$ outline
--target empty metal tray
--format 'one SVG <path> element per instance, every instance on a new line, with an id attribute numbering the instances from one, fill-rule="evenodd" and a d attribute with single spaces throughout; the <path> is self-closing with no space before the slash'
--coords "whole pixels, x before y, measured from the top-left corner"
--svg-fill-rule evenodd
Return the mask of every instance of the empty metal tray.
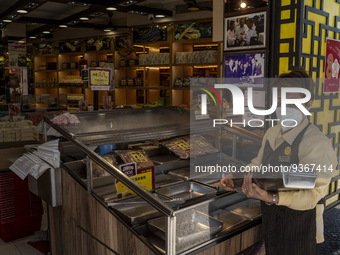
<path id="1" fill-rule="evenodd" d="M 260 201 L 258 200 L 252 199 L 248 199 L 246 200 L 233 205 L 226 208 L 224 209 L 226 210 L 234 213 L 248 218 L 252 220 L 261 216 L 261 210 Z"/>
<path id="2" fill-rule="evenodd" d="M 202 242 L 206 241 L 215 236 L 222 230 L 223 222 L 210 216 L 198 211 L 194 210 L 190 210 L 182 216 L 185 216 L 180 218 L 181 224 L 177 224 L 176 231 L 176 243 L 177 247 L 180 246 L 187 246 L 198 241 Z M 148 226 L 151 232 L 156 235 L 165 240 L 166 234 L 166 217 L 160 217 L 148 221 Z"/>
<path id="3" fill-rule="evenodd" d="M 226 232 L 244 223 L 249 221 L 249 219 L 243 216 L 221 209 L 220 209 L 216 211 L 215 211 L 210 214 L 210 216 L 219 220 L 223 222 L 222 232 Z"/>
<path id="4" fill-rule="evenodd" d="M 170 171 L 167 173 L 170 175 L 176 176 L 181 178 L 185 180 L 189 180 L 190 178 L 190 169 L 189 167 L 186 167 L 182 168 Z"/>
<path id="5" fill-rule="evenodd" d="M 156 191 L 157 193 L 167 197 L 176 198 L 181 198 L 187 201 L 210 194 L 214 194 L 216 193 L 216 189 L 197 183 L 193 182 L 184 182 L 182 183 L 177 184 L 166 186 L 168 187 L 161 188 Z"/>
<path id="6" fill-rule="evenodd" d="M 120 199 L 121 204 L 110 207 L 115 211 L 127 222 L 132 225 L 136 225 L 140 224 L 145 223 L 150 219 L 161 216 L 162 214 L 149 204 L 148 203 L 141 205 L 132 205 L 134 204 L 129 205 L 129 202 L 138 202 L 145 201 L 141 198 L 135 196 L 130 198 Z M 153 194 L 156 196 L 160 199 L 162 200 L 166 200 L 168 199 L 164 197 L 157 194 Z"/>
<path id="7" fill-rule="evenodd" d="M 155 187 L 157 188 L 166 186 L 170 184 L 178 183 L 183 181 L 183 179 L 175 176 L 173 176 L 166 174 L 158 174 L 160 175 L 155 175 Z"/>

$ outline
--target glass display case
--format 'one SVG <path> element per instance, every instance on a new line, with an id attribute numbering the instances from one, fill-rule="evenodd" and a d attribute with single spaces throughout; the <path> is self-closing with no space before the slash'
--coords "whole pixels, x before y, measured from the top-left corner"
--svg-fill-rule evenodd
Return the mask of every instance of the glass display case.
<path id="1" fill-rule="evenodd" d="M 50 121 L 55 115 L 44 115 L 45 129 L 49 125 L 69 141 L 61 145 L 64 169 L 105 207 L 133 230 L 136 235 L 160 254 L 185 254 L 194 253 L 219 243 L 258 224 L 260 220 L 260 206 L 258 201 L 248 199 L 243 193 L 227 192 L 220 187 L 219 180 L 224 174 L 210 176 L 206 173 L 193 174 L 191 155 L 183 153 L 195 146 L 210 143 L 215 149 L 199 150 L 196 156 L 200 162 L 210 162 L 212 157 L 221 161 L 238 167 L 245 163 L 225 154 L 220 142 L 226 131 L 230 138 L 241 135 L 222 129 L 214 129 L 202 124 L 205 120 L 191 121 L 190 112 L 178 107 L 158 107 L 154 108 L 130 109 L 117 109 L 109 111 L 75 113 L 81 124 L 57 126 Z M 137 156 L 144 159 L 133 167 L 134 162 L 128 162 L 128 156 Z M 183 149 L 190 136 L 195 136 L 187 148 Z M 151 162 L 152 174 L 145 170 L 148 166 L 146 162 Z M 121 192 L 122 186 L 129 190 L 129 194 Z M 260 144 L 259 140 L 250 135 L 253 142 Z M 200 134 L 192 134 L 192 130 L 196 131 Z M 244 139 L 249 138 L 246 133 Z"/>

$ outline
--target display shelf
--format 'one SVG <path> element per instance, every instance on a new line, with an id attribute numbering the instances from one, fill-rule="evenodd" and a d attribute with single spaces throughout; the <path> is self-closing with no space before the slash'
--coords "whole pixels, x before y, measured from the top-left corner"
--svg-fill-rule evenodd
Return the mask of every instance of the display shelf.
<path id="1" fill-rule="evenodd" d="M 151 90 L 149 89 L 158 90 L 171 90 L 171 88 L 169 87 L 164 87 L 160 86 L 156 87 L 149 87 L 147 86 L 143 88 L 146 88 L 144 89 Z"/>
<path id="2" fill-rule="evenodd" d="M 173 66 L 190 66 L 192 67 L 197 66 L 201 66 L 199 67 L 204 66 L 202 67 L 206 66 L 206 68 L 210 68 L 217 67 L 221 64 L 220 63 L 214 62 L 209 62 L 211 63 L 207 62 L 209 63 L 187 63 L 173 64 Z"/>
<path id="3" fill-rule="evenodd" d="M 116 51 L 112 42 L 110 49 L 95 51 L 94 50 L 86 51 L 85 43 L 81 46 L 81 51 L 56 54 L 39 55 L 35 57 L 37 63 L 57 62 L 57 70 L 39 71 L 39 65 L 35 63 L 35 78 L 38 83 L 47 80 L 54 80 L 58 83 L 63 80 L 80 77 L 80 68 L 62 68 L 63 63 L 69 64 L 73 62 L 79 63 L 80 60 L 87 60 L 87 67 L 97 67 L 100 62 L 112 62 L 114 67 L 114 80 L 116 87 L 112 95 L 114 99 L 113 101 L 115 105 L 147 104 L 157 102 L 156 98 L 158 91 L 165 90 L 173 90 L 175 93 L 170 93 L 169 98 L 166 102 L 171 105 L 183 105 L 190 107 L 190 88 L 184 87 L 174 87 L 175 80 L 178 78 L 183 78 L 199 76 L 202 77 L 220 77 L 222 68 L 222 51 L 221 43 L 212 42 L 212 39 L 182 40 L 180 41 L 174 40 L 174 30 L 168 29 L 167 41 L 138 43 L 133 44 L 133 49 Z M 188 52 L 203 51 L 205 50 L 212 50 L 217 51 L 217 57 L 216 61 L 204 62 L 176 63 L 176 53 L 181 52 Z M 170 57 L 168 64 L 155 64 L 158 60 L 151 58 L 160 53 L 168 53 Z M 93 104 L 93 96 L 89 90 L 84 88 L 85 97 L 89 104 Z M 151 54 L 150 59 L 144 59 L 143 65 L 138 65 L 141 54 Z M 134 79 L 133 83 L 142 84 L 142 86 L 131 86 L 131 79 Z M 100 92 L 99 101 L 103 95 L 108 95 L 108 92 Z M 167 56 L 162 54 L 159 61 L 164 61 L 163 56 Z M 129 82 L 129 86 L 124 86 Z M 155 90 L 151 94 L 150 90 Z M 184 93 L 179 93 L 181 89 Z M 59 85 L 58 88 L 64 87 Z"/>
<path id="4" fill-rule="evenodd" d="M 74 69 L 59 69 L 56 71 L 61 72 L 67 72 L 80 71 L 80 69 L 78 68 Z"/>
<path id="5" fill-rule="evenodd" d="M 34 72 L 39 72 L 43 73 L 48 72 L 56 72 L 59 70 L 38 70 Z"/>
<path id="6" fill-rule="evenodd" d="M 146 87 L 140 86 L 118 86 L 115 88 L 120 89 L 143 89 Z"/>
<path id="7" fill-rule="evenodd" d="M 69 56 L 72 55 L 70 56 L 75 55 L 83 55 L 83 52 L 79 51 L 81 52 L 69 52 L 59 53 L 58 56 L 63 55 L 67 56 L 68 54 Z"/>

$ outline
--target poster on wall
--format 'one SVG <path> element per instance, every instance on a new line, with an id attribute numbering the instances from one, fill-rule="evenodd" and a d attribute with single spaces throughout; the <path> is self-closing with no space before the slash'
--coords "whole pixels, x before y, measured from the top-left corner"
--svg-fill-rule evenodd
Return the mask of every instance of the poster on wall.
<path id="1" fill-rule="evenodd" d="M 10 43 L 8 44 L 9 60 L 9 68 L 12 69 L 23 67 L 26 67 L 26 57 L 27 53 L 26 48 L 26 44 L 20 43 Z"/>
<path id="2" fill-rule="evenodd" d="M 259 12 L 240 16 L 225 18 L 224 31 L 224 50 L 227 51 L 234 50 L 247 49 L 262 48 L 266 46 L 266 12 Z"/>
<path id="3" fill-rule="evenodd" d="M 232 79 L 232 82 L 241 87 L 246 87 L 250 86 L 257 87 L 264 87 L 265 67 L 265 52 L 258 52 L 260 53 L 230 54 L 225 54 L 223 61 L 223 78 L 228 79 Z"/>
<path id="4" fill-rule="evenodd" d="M 338 93 L 340 84 L 340 78 L 339 80 L 340 72 L 340 40 L 336 40 L 327 38 L 326 43 L 325 67 L 325 77 L 323 93 Z"/>
<path id="5" fill-rule="evenodd" d="M 178 24 L 175 27 L 175 40 L 194 40 L 204 38 L 212 38 L 212 22 L 199 22 L 201 23 L 195 22 L 190 23 Z"/>

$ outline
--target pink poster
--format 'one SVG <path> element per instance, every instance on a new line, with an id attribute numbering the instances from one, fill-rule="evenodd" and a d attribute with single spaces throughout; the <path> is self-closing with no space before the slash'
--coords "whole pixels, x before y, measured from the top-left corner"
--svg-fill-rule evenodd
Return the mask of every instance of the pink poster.
<path id="1" fill-rule="evenodd" d="M 336 94 L 339 90 L 339 85 L 340 81 L 339 77 L 340 65 L 340 40 L 328 39 L 326 41 L 326 49 L 325 68 L 325 72 L 324 93 L 336 92 Z"/>

